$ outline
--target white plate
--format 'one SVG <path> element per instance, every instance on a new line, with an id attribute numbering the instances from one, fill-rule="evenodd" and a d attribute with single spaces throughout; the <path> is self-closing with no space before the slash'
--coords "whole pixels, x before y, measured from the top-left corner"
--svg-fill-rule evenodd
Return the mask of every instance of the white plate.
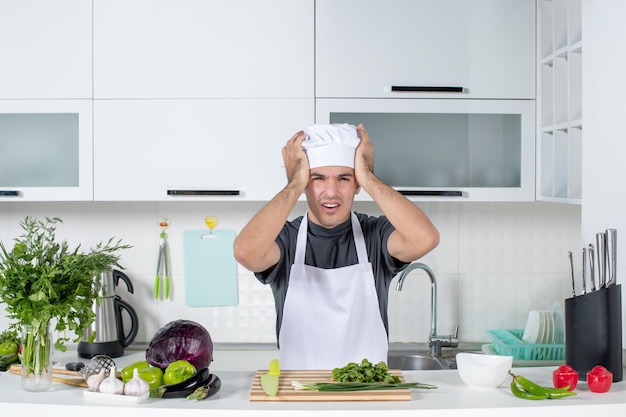
<path id="1" fill-rule="evenodd" d="M 554 322 L 554 343 L 558 343 L 561 344 L 565 342 L 565 327 L 563 310 L 560 302 L 556 301 L 553 305 L 552 310 Z"/>
<path id="2" fill-rule="evenodd" d="M 545 310 L 538 310 L 539 318 L 539 332 L 534 344 L 550 344 L 554 343 L 554 324 L 553 315 L 551 311 Z M 530 330 L 527 335 L 529 341 L 523 340 L 530 344 L 531 336 L 532 332 Z M 529 316 L 529 320 L 531 320 L 530 315 Z"/>
<path id="3" fill-rule="evenodd" d="M 548 333 L 546 343 L 550 344 L 554 343 L 555 333 L 555 326 L 554 319 L 553 315 L 551 311 L 547 311 L 546 314 L 548 326 Z"/>
<path id="4" fill-rule="evenodd" d="M 149 396 L 149 392 L 141 396 L 132 396 L 126 395 L 108 394 L 86 390 L 82 392 L 86 399 L 91 400 L 102 402 L 122 404 L 137 404 L 145 401 Z"/>
<path id="5" fill-rule="evenodd" d="M 540 311 L 534 310 L 529 311 L 527 322 L 522 339 L 525 343 L 535 344 L 541 335 L 542 329 L 542 323 Z"/>
<path id="6" fill-rule="evenodd" d="M 540 330 L 539 335 L 535 343 L 537 344 L 541 344 L 545 343 L 547 332 L 547 325 L 546 321 L 545 312 L 543 311 L 539 311 L 540 319 Z"/>

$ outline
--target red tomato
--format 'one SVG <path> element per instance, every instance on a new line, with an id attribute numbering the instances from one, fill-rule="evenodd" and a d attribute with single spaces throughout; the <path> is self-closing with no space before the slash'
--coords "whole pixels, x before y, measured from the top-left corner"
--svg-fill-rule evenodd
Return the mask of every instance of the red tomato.
<path id="1" fill-rule="evenodd" d="M 591 370 L 587 372 L 586 377 L 588 386 L 590 391 L 598 393 L 603 393 L 609 391 L 611 387 L 613 379 L 613 374 L 604 367 L 598 365 Z"/>
<path id="2" fill-rule="evenodd" d="M 553 371 L 553 383 L 556 388 L 561 388 L 569 385 L 569 391 L 572 391 L 576 388 L 578 380 L 578 372 L 568 365 L 563 365 Z"/>

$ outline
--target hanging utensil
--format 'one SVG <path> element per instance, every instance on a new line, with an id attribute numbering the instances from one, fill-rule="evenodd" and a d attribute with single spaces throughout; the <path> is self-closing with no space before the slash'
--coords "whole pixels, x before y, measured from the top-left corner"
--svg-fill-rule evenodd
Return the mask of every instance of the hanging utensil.
<path id="1" fill-rule="evenodd" d="M 572 287 L 572 297 L 576 297 L 575 284 L 574 272 L 573 259 L 572 252 L 568 250 L 568 255 L 570 271 Z"/>
<path id="2" fill-rule="evenodd" d="M 604 288 L 605 284 L 606 276 L 606 233 L 597 233 L 596 236 L 597 253 L 596 251 L 597 260 L 598 276 L 599 278 L 598 289 Z"/>
<path id="3" fill-rule="evenodd" d="M 591 291 L 596 291 L 596 283 L 595 264 L 595 260 L 594 258 L 595 254 L 595 250 L 593 244 L 589 244 L 588 249 L 589 259 L 590 271 L 590 275 Z"/>
<path id="4" fill-rule="evenodd" d="M 605 284 L 607 288 L 616 284 L 616 270 L 617 252 L 616 248 L 617 242 L 617 233 L 616 229 L 607 229 L 605 233 L 606 233 L 606 243 L 607 265 L 607 278 Z"/>
<path id="5" fill-rule="evenodd" d="M 161 217 L 159 220 L 159 226 L 161 229 L 159 251 L 156 276 L 154 284 L 154 293 L 155 299 L 160 299 L 162 293 L 164 299 L 168 299 L 170 291 L 170 272 L 169 245 L 167 239 L 166 229 L 170 226 L 170 220 L 166 217 Z M 162 279 L 163 281 L 163 288 L 162 285 Z"/>

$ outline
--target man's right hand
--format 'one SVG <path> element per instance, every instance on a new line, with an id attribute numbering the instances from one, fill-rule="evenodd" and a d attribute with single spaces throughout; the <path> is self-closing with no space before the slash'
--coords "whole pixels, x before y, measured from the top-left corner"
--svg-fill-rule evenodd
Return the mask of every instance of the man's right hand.
<path id="1" fill-rule="evenodd" d="M 308 159 L 306 154 L 302 148 L 302 143 L 307 136 L 303 131 L 299 131 L 290 138 L 282 149 L 282 154 L 287 176 L 288 184 L 297 187 L 303 193 L 310 178 L 310 171 Z"/>

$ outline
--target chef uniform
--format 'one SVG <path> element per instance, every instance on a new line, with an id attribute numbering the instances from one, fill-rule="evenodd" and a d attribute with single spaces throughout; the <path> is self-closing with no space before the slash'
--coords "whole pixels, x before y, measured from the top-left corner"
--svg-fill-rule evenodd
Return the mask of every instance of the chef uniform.
<path id="1" fill-rule="evenodd" d="M 351 213 L 352 228 L 358 259 L 357 264 L 331 269 L 318 268 L 304 263 L 307 240 L 308 218 L 304 216 L 298 230 L 294 263 L 291 268 L 279 336 L 279 360 L 283 369 L 330 369 L 366 359 L 373 363 L 387 360 L 388 341 L 386 332 L 380 313 L 372 268 L 369 262 L 362 230 L 356 215 Z M 320 166 L 345 166 L 354 167 L 354 154 L 359 141 L 355 126 L 344 125 L 314 125 L 306 131 L 310 143 L 303 142 L 311 169 Z"/>

